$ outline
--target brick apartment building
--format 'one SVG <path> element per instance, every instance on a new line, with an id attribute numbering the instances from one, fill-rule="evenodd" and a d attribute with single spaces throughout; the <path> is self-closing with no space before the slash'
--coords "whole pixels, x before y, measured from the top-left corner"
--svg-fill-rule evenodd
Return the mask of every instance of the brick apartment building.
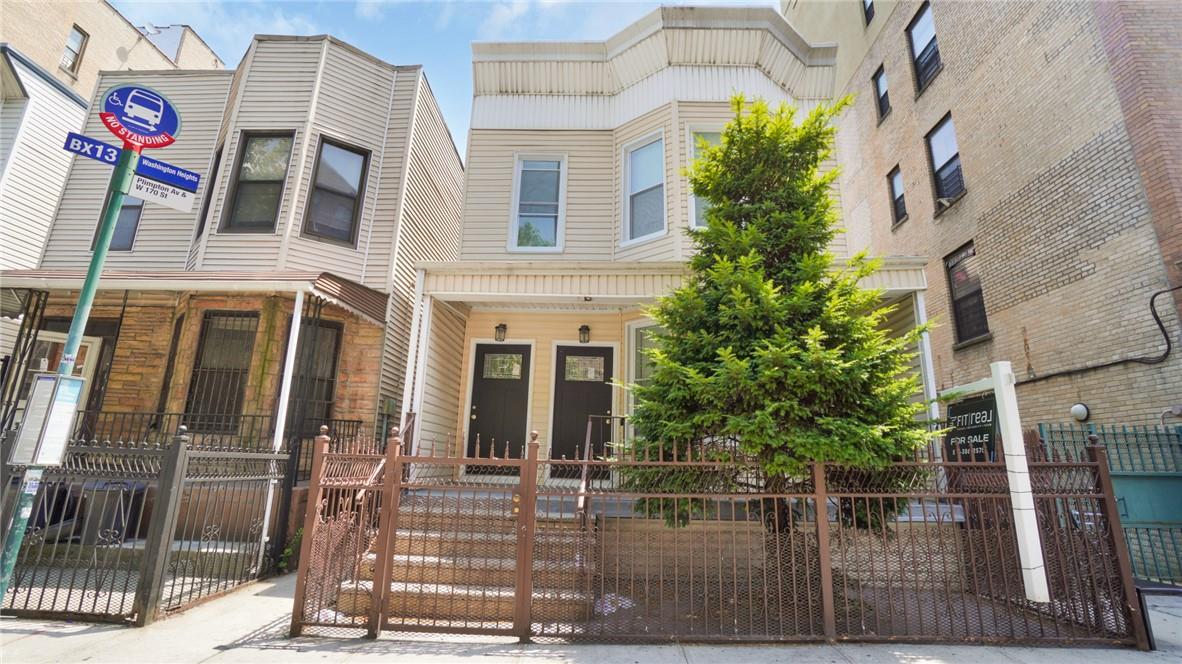
<path id="1" fill-rule="evenodd" d="M 835 2 L 785 1 L 782 8 L 788 20 L 811 42 L 837 41 L 835 93 L 856 95 L 839 124 L 840 200 L 850 246 L 879 255 L 901 254 L 927 257 L 927 317 L 934 322 L 931 359 L 938 390 L 986 376 L 990 361 L 1010 360 L 1016 369 L 1023 419 L 1028 423 L 1067 420 L 1071 405 L 1084 402 L 1096 422 L 1156 422 L 1166 409 L 1182 403 L 1182 353 L 1178 353 L 1182 290 L 1157 296 L 1158 325 L 1149 306 L 1153 294 L 1182 284 L 1182 39 L 1182 4 L 1166 2 L 979 2 L 854 0 Z"/>

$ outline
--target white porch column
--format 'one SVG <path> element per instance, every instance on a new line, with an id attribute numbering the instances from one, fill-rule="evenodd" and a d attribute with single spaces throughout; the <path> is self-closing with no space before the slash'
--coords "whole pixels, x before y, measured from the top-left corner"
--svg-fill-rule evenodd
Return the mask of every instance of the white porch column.
<path id="1" fill-rule="evenodd" d="M 405 362 L 404 383 L 400 406 L 400 417 L 399 424 L 400 428 L 405 426 L 407 412 L 417 411 L 412 403 L 414 386 L 416 382 L 418 353 L 420 346 L 422 316 L 427 298 L 423 295 L 425 275 L 425 270 L 417 269 L 416 285 L 412 303 L 413 308 L 411 328 L 409 333 L 407 357 Z M 417 441 L 417 436 L 411 440 Z"/>
<path id="2" fill-rule="evenodd" d="M 940 419 L 939 405 L 936 401 L 937 393 L 935 376 L 929 332 L 925 331 L 921 335 L 919 342 L 919 349 L 921 365 L 921 375 L 925 399 L 928 403 L 928 416 L 931 421 L 936 421 Z M 913 294 L 913 304 L 916 326 L 921 326 L 927 323 L 925 295 L 923 290 L 915 290 Z M 940 447 L 938 444 L 936 448 L 937 459 L 941 453 Z"/>
<path id="3" fill-rule="evenodd" d="M 432 324 L 433 298 L 429 296 L 424 296 L 423 303 L 422 319 L 420 325 L 417 359 L 415 370 L 416 379 L 412 401 L 413 410 L 417 414 L 421 414 L 429 352 L 429 343 Z M 420 442 L 421 418 L 416 417 L 415 428 L 412 441 L 412 454 L 417 454 Z"/>
<path id="4" fill-rule="evenodd" d="M 1034 499 L 1027 461 L 1027 457 L 1019 415 L 1015 384 L 1016 380 L 1009 361 L 991 363 L 991 373 L 1007 472 L 1019 556 L 1027 599 L 1039 602 L 1050 602 L 1049 592 Z"/>
<path id="5" fill-rule="evenodd" d="M 283 369 L 272 447 L 273 452 L 277 453 L 281 450 L 284 435 L 295 363 L 297 355 L 297 345 L 302 319 L 302 312 L 305 294 L 301 289 L 295 293 L 292 317 Z M 256 564 L 261 568 L 269 539 L 269 530 L 277 480 L 271 479 L 269 483 L 263 516 L 260 545 Z M 274 475 L 276 461 L 271 461 L 272 473 Z"/>

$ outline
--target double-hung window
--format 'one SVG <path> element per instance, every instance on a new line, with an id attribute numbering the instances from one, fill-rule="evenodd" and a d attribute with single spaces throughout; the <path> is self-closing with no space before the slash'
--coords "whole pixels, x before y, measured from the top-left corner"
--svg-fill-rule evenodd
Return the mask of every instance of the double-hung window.
<path id="1" fill-rule="evenodd" d="M 887 115 L 891 109 L 889 94 L 887 76 L 886 78 L 884 67 L 880 66 L 872 78 L 873 85 L 876 97 L 876 103 L 878 118 L 881 119 Z"/>
<path id="2" fill-rule="evenodd" d="M 862 0 L 863 12 L 865 24 L 869 25 L 873 18 L 875 13 L 874 3 L 873 0 Z"/>
<path id="3" fill-rule="evenodd" d="M 125 194 L 116 222 L 109 249 L 111 251 L 132 251 L 143 209 L 143 201 Z M 91 250 L 93 251 L 97 243 L 99 229 L 97 227 L 92 240 Z"/>
<path id="4" fill-rule="evenodd" d="M 279 211 L 293 143 L 292 133 L 276 134 L 248 134 L 243 135 L 239 160 L 235 175 L 231 201 L 224 225 L 224 231 L 270 232 L 274 230 Z"/>
<path id="5" fill-rule="evenodd" d="M 633 145 L 625 150 L 625 181 L 626 195 L 624 213 L 624 242 L 631 242 L 657 236 L 665 232 L 666 228 L 664 181 L 665 165 L 663 138 L 658 136 Z"/>
<path id="6" fill-rule="evenodd" d="M 904 193 L 904 185 L 903 180 L 899 166 L 896 166 L 888 175 L 888 183 L 892 206 L 892 216 L 893 224 L 898 224 L 904 221 L 908 217 L 907 212 Z"/>
<path id="7" fill-rule="evenodd" d="M 721 140 L 721 132 L 693 131 L 691 135 L 692 144 L 690 148 L 690 153 L 695 159 L 699 157 L 703 144 L 710 146 L 717 146 Z M 709 200 L 702 196 L 693 195 L 691 202 L 692 207 L 691 214 L 691 228 L 701 228 L 706 226 L 705 214 L 710 205 Z"/>
<path id="8" fill-rule="evenodd" d="M 925 2 L 908 27 L 907 33 L 910 44 L 916 80 L 917 94 L 922 92 L 937 74 L 941 67 L 940 55 L 937 43 L 935 27 L 930 4 Z"/>
<path id="9" fill-rule="evenodd" d="M 941 210 L 966 191 L 960 162 L 955 129 L 950 113 L 944 117 L 926 137 L 929 155 L 931 161 L 937 202 L 937 210 Z"/>
<path id="10" fill-rule="evenodd" d="M 75 24 L 69 33 L 63 53 L 59 64 L 62 69 L 72 74 L 76 74 L 80 66 L 83 54 L 89 37 L 87 33 L 82 30 Z"/>
<path id="11" fill-rule="evenodd" d="M 356 240 L 369 153 L 335 143 L 326 139 L 321 140 L 304 226 L 304 234 L 346 244 L 354 244 Z"/>
<path id="12" fill-rule="evenodd" d="M 972 241 L 945 258 L 945 263 L 951 299 L 956 341 L 962 343 L 983 337 L 989 333 L 980 279 L 975 262 L 975 251 Z"/>
<path id="13" fill-rule="evenodd" d="M 556 251 L 561 249 L 564 221 L 564 204 L 565 156 L 518 156 L 515 167 L 515 195 L 510 230 L 509 249 L 523 251 Z"/>

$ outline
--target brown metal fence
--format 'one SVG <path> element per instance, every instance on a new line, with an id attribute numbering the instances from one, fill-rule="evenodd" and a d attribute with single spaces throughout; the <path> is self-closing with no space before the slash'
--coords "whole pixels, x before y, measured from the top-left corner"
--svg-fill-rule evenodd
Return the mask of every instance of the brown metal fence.
<path id="1" fill-rule="evenodd" d="M 421 633 L 501 634 L 529 638 L 606 641 L 878 641 L 1148 644 L 1134 597 L 1127 551 L 1118 529 L 1104 450 L 1092 447 L 1085 461 L 1030 463 L 1052 601 L 1043 603 L 1026 600 L 1004 463 L 899 462 L 874 473 L 814 463 L 801 477 L 768 479 L 756 460 L 677 455 L 650 458 L 615 449 L 616 459 L 543 459 L 535 435 L 522 458 L 447 456 L 414 456 L 394 437 L 385 447 L 318 440 L 301 559 L 291 633 L 379 634 L 384 630 Z"/>

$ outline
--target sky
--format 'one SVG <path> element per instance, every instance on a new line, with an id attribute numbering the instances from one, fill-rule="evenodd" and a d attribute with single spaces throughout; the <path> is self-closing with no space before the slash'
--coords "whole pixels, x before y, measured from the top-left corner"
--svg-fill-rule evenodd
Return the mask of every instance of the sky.
<path id="1" fill-rule="evenodd" d="M 472 95 L 470 42 L 476 41 L 567 40 L 604 40 L 662 4 L 722 4 L 779 6 L 776 0 L 703 1 L 687 2 L 548 0 L 438 0 L 434 1 L 370 0 L 264 1 L 256 0 L 111 0 L 114 5 L 135 25 L 189 24 L 231 69 L 238 65 L 254 34 L 332 35 L 393 64 L 422 64 L 461 155 L 465 154 Z"/>

